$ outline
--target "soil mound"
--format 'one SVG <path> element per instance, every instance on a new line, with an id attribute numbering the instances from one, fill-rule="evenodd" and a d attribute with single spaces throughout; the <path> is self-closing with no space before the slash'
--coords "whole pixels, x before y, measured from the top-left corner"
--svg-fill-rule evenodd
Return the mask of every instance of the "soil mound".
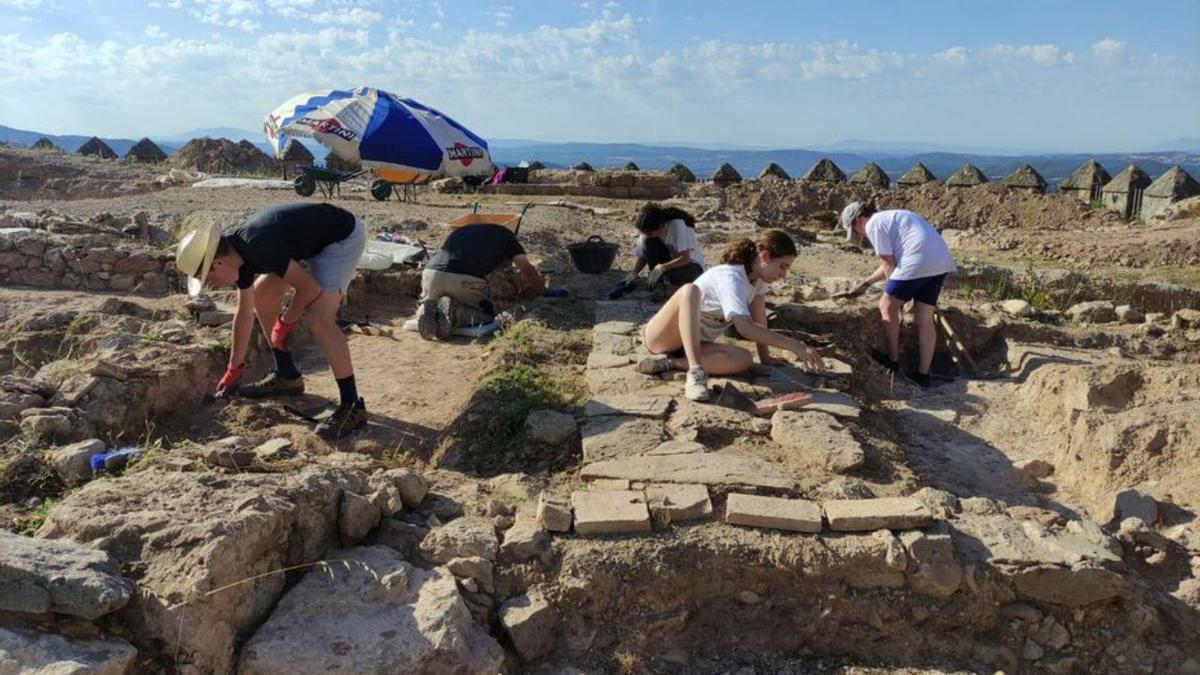
<path id="1" fill-rule="evenodd" d="M 197 170 L 207 173 L 262 174 L 275 173 L 277 163 L 251 143 L 245 140 L 235 143 L 226 138 L 214 139 L 206 137 L 191 140 L 167 160 L 166 165 L 173 168 Z"/>

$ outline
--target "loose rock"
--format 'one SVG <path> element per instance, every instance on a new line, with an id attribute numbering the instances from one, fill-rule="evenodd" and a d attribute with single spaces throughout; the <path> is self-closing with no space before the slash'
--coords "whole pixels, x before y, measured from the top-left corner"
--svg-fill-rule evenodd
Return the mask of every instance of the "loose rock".
<path id="1" fill-rule="evenodd" d="M 550 445 L 559 445 L 564 443 L 574 436 L 578 428 L 576 421 L 572 416 L 552 410 L 538 410 L 532 412 L 527 416 L 525 424 L 526 435 L 532 440 Z"/>
<path id="2" fill-rule="evenodd" d="M 90 439 L 56 449 L 51 454 L 50 461 L 55 470 L 63 481 L 69 484 L 79 484 L 92 478 L 91 459 L 94 455 L 103 453 L 106 447 L 104 443 L 98 439 Z"/>
<path id="3" fill-rule="evenodd" d="M 0 610 L 36 615 L 55 613 L 94 619 L 124 607 L 132 597 L 132 588 L 122 577 L 119 562 L 107 553 L 77 544 L 20 536 L 0 530 L 0 590 Z"/>

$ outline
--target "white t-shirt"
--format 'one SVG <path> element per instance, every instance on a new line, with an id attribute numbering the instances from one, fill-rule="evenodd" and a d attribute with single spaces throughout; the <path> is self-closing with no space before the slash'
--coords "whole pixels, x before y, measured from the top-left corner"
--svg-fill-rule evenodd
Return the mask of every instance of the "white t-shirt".
<path id="1" fill-rule="evenodd" d="M 895 257 L 896 267 L 889 278 L 895 280 L 912 280 L 956 272 L 956 267 L 946 244 L 934 227 L 918 214 L 910 211 L 897 209 L 877 212 L 868 220 L 865 228 L 867 236 L 877 256 L 890 255 Z"/>
<path id="2" fill-rule="evenodd" d="M 756 297 L 766 294 L 768 287 L 764 282 L 750 283 L 744 266 L 738 264 L 721 264 L 710 268 L 696 279 L 694 285 L 700 290 L 701 302 L 701 342 L 713 342 L 727 329 L 736 316 L 751 316 L 750 305 Z"/>
<path id="3" fill-rule="evenodd" d="M 683 219 L 674 219 L 667 222 L 661 238 L 673 257 L 678 257 L 683 250 L 691 251 L 689 261 L 699 264 L 701 268 L 705 268 L 705 262 L 699 246 L 698 240 L 693 229 L 687 226 Z M 646 235 L 639 235 L 638 241 L 634 248 L 635 257 L 641 258 L 645 257 L 645 249 Z"/>

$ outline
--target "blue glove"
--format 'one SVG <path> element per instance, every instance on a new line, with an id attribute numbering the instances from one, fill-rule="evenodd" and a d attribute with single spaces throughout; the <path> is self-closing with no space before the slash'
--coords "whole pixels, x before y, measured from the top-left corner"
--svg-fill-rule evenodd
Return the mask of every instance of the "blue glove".
<path id="1" fill-rule="evenodd" d="M 568 290 L 564 288 L 547 288 L 544 293 L 544 297 L 551 297 L 558 298 L 567 297 L 569 294 Z"/>

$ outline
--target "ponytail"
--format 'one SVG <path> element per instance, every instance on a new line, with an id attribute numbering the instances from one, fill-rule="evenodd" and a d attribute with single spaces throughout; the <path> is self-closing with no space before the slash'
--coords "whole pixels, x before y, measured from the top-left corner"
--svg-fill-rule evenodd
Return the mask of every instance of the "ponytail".
<path id="1" fill-rule="evenodd" d="M 753 269 L 754 262 L 759 251 L 765 251 L 771 259 L 782 257 L 797 256 L 797 250 L 794 242 L 790 236 L 781 230 L 768 230 L 759 236 L 757 242 L 745 237 L 729 243 L 721 254 L 721 264 L 741 264 L 748 273 Z"/>

